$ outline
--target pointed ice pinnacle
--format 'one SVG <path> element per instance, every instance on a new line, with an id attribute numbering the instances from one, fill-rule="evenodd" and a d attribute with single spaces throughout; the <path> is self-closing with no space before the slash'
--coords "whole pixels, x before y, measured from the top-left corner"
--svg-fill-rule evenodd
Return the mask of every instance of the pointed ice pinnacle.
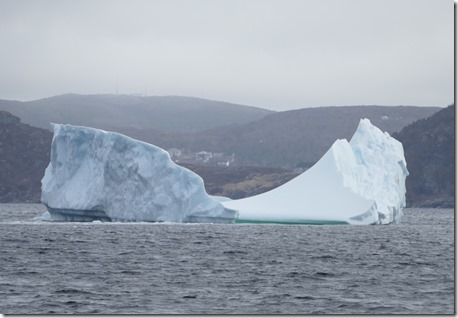
<path id="1" fill-rule="evenodd" d="M 358 128 L 350 142 L 346 140 L 337 140 L 321 159 L 311 168 L 291 181 L 279 187 L 268 192 L 244 199 L 221 202 L 225 207 L 239 211 L 239 216 L 237 222 L 250 222 L 333 224 L 338 223 L 361 224 L 385 224 L 398 221 L 402 215 L 402 210 L 405 205 L 405 180 L 408 174 L 402 144 L 370 123 L 369 119 L 361 119 Z"/>

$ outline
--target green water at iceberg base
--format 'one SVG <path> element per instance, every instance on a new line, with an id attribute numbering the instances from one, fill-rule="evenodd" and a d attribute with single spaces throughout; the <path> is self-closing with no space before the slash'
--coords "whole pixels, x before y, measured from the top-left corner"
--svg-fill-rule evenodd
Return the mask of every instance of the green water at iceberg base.
<path id="1" fill-rule="evenodd" d="M 312 225 L 337 225 L 350 224 L 347 222 L 343 221 L 321 220 L 308 220 L 286 221 L 270 221 L 252 220 L 240 219 L 236 219 L 235 222 L 237 224 L 294 224 L 299 225 L 297 224 Z"/>

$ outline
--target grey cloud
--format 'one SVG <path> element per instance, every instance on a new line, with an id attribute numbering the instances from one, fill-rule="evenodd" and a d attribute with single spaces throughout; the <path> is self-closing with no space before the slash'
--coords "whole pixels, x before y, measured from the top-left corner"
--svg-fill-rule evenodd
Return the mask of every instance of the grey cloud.
<path id="1" fill-rule="evenodd" d="M 312 106 L 372 104 L 389 105 L 447 105 L 453 101 L 453 2 L 441 0 L 392 0 L 378 1 L 356 0 L 222 0 L 218 1 L 202 0 L 191 1 L 87 0 L 74 1 L 62 0 L 3 0 L 0 4 L 0 40 L 4 49 L 0 55 L 0 98 L 27 100 L 69 92 L 82 93 L 115 93 L 117 84 L 121 93 L 147 93 L 153 95 L 187 95 L 253 105 L 279 110 Z"/>

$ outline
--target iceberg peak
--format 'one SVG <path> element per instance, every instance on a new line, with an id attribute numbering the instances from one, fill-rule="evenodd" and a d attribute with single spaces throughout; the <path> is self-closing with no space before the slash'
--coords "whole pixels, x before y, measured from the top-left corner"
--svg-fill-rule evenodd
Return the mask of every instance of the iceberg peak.
<path id="1" fill-rule="evenodd" d="M 380 218 L 380 223 L 386 223 L 397 222 L 402 215 L 402 210 L 405 206 L 405 196 L 406 192 L 405 183 L 405 179 L 409 174 L 404 156 L 404 152 L 402 143 L 391 137 L 388 132 L 383 132 L 378 128 L 370 123 L 369 119 L 362 119 L 355 133 L 349 142 L 355 155 L 357 166 L 355 169 L 357 184 L 355 191 L 376 202 Z"/>
<path id="2" fill-rule="evenodd" d="M 271 222 L 314 223 L 385 224 L 398 221 L 402 215 L 402 210 L 405 205 L 405 179 L 408 174 L 402 144 L 370 123 L 369 119 L 361 119 L 356 131 L 349 143 L 346 139 L 337 140 L 326 153 L 314 166 L 286 184 L 270 191 L 253 197 L 237 200 L 221 202 L 228 208 L 239 210 L 239 222 Z"/>

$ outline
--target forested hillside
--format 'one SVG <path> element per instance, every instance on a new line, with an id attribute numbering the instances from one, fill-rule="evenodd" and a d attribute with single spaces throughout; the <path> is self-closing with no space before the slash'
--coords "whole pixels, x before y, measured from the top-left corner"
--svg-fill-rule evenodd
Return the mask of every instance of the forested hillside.
<path id="1" fill-rule="evenodd" d="M 41 194 L 41 180 L 44 174 L 45 169 L 49 163 L 52 134 L 50 131 L 34 127 L 21 123 L 19 118 L 1 110 L 0 112 L 0 202 L 39 202 Z"/>
<path id="2" fill-rule="evenodd" d="M 409 205 L 429 207 L 453 207 L 455 196 L 455 106 L 453 105 L 443 109 L 426 119 L 419 120 L 403 129 L 400 133 L 394 135 L 394 137 L 403 143 L 407 165 L 410 174 L 407 179 L 406 183 L 407 191 L 407 201 Z"/>
<path id="3" fill-rule="evenodd" d="M 184 147 L 194 147 L 199 150 L 225 149 L 238 151 L 237 155 L 241 157 L 245 151 L 253 157 L 245 157 L 246 162 L 258 162 L 258 167 L 243 165 L 243 161 L 239 160 L 238 165 L 209 167 L 183 164 L 203 177 L 207 191 L 211 194 L 240 198 L 264 192 L 281 185 L 298 174 L 288 169 L 261 167 L 276 162 L 269 159 L 272 154 L 283 165 L 294 167 L 294 163 L 302 159 L 302 166 L 309 168 L 313 162 L 307 162 L 299 155 L 307 154 L 319 159 L 319 152 L 312 147 L 304 147 L 304 145 L 318 145 L 317 140 L 329 140 L 329 147 L 335 138 L 350 137 L 356 127 L 359 115 L 348 116 L 349 109 L 342 112 L 335 110 L 333 116 L 329 114 L 312 125 L 309 121 L 318 120 L 316 116 L 308 119 L 308 124 L 300 125 L 301 118 L 298 113 L 288 114 L 289 121 L 269 117 L 249 125 L 233 125 L 197 134 L 167 134 L 157 131 L 132 129 L 125 132 L 132 137 L 141 139 L 137 134 L 144 137 L 145 132 L 151 132 L 145 140 L 163 147 L 182 142 Z M 408 206 L 452 207 L 454 202 L 455 162 L 454 150 L 455 144 L 454 116 L 455 112 L 454 106 L 450 106 L 425 119 L 418 120 L 392 135 L 403 143 L 410 176 L 406 181 Z M 52 133 L 47 130 L 34 127 L 21 123 L 19 118 L 8 113 L 0 111 L 0 202 L 39 202 L 41 194 L 41 180 L 49 160 Z M 371 115 L 374 123 L 383 127 L 383 122 L 388 120 L 380 112 Z M 398 126 L 403 118 L 411 118 L 415 108 L 402 115 L 398 113 Z M 320 144 L 323 153 L 327 148 Z M 265 148 L 259 145 L 265 142 Z M 403 109 L 393 111 L 406 111 Z"/>
<path id="4" fill-rule="evenodd" d="M 332 144 L 336 139 L 351 138 L 356 129 L 361 118 L 369 118 L 371 122 L 382 130 L 391 133 L 399 131 L 404 127 L 419 119 L 426 118 L 441 109 L 437 107 L 417 107 L 401 106 L 397 107 L 377 106 L 346 106 L 344 107 L 330 107 L 308 108 L 271 114 L 256 121 L 245 124 L 236 124 L 188 134 L 166 134 L 155 130 L 122 129 L 116 130 L 130 136 L 157 145 L 166 149 L 176 148 L 191 152 L 205 151 L 235 154 L 234 164 L 241 166 L 280 167 L 292 169 L 301 166 L 309 166 L 318 160 Z"/>

